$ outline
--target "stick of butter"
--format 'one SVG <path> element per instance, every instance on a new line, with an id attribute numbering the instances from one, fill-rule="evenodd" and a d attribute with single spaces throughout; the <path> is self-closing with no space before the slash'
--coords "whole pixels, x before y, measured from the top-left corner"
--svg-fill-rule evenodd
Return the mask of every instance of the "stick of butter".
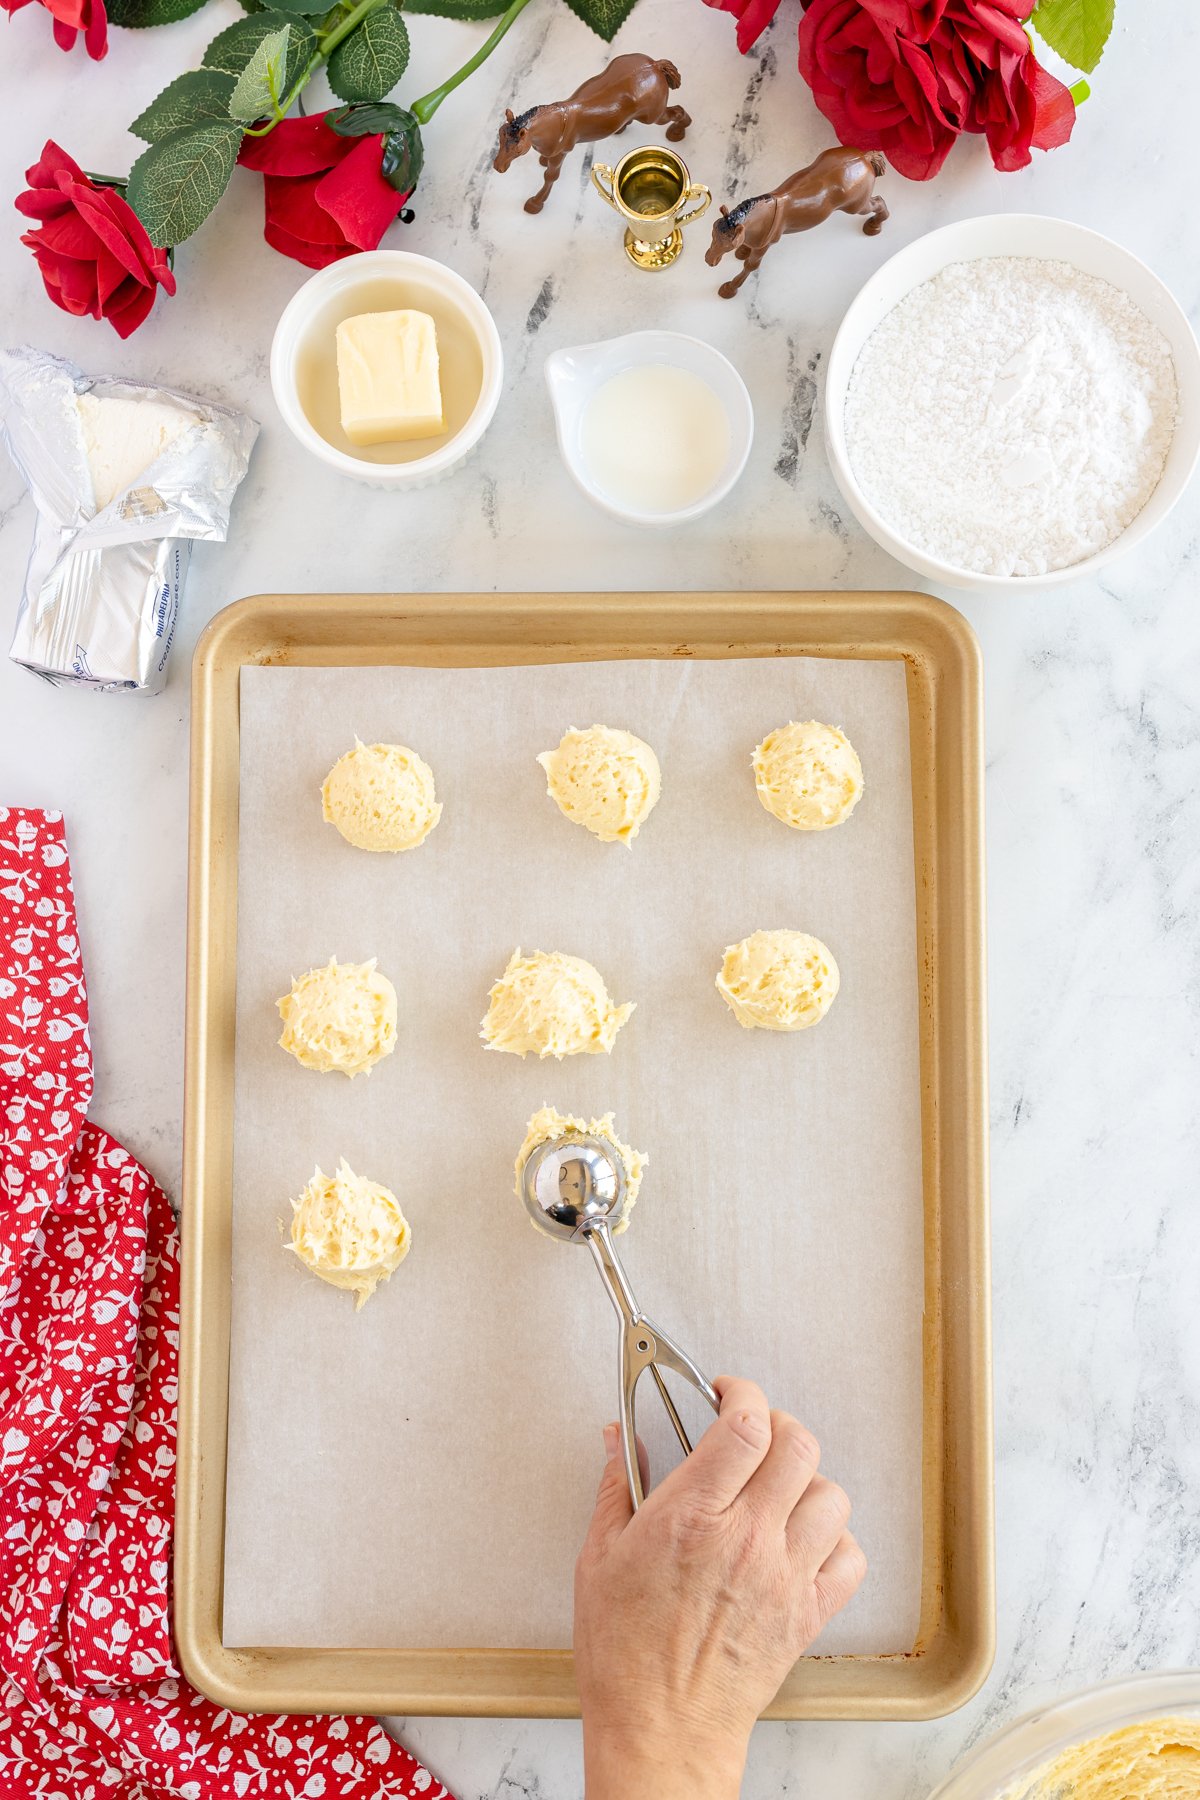
<path id="1" fill-rule="evenodd" d="M 335 333 L 342 428 L 354 444 L 363 446 L 435 436 L 445 431 L 439 373 L 439 361 L 434 320 L 421 311 L 409 309 L 356 315 L 340 322 Z"/>

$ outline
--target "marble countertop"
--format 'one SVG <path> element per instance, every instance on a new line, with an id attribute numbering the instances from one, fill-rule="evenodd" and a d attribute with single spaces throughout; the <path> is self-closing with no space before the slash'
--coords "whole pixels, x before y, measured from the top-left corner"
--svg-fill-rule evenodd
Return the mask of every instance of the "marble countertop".
<path id="1" fill-rule="evenodd" d="M 197 546 L 166 693 L 150 701 L 53 691 L 0 659 L 0 796 L 66 811 L 92 1003 L 97 1082 L 94 1112 L 179 1196 L 189 656 L 198 631 L 221 605 L 253 591 L 916 587 L 847 517 L 822 452 L 821 371 L 841 310 L 879 261 L 928 228 L 981 211 L 1030 210 L 1069 217 L 1117 237 L 1167 279 L 1194 321 L 1200 313 L 1190 95 L 1197 36 L 1187 8 L 1166 0 L 1121 1 L 1117 29 L 1071 143 L 1019 175 L 996 176 L 979 142 L 963 141 L 933 184 L 886 180 L 892 222 L 872 241 L 844 218 L 777 249 L 737 302 L 719 302 L 695 240 L 675 271 L 647 278 L 623 263 L 612 218 L 586 190 L 586 165 L 576 157 L 540 219 L 522 213 L 533 165 L 491 176 L 490 147 L 504 105 L 557 98 L 603 60 L 603 49 L 559 0 L 537 0 L 489 65 L 446 104 L 429 130 L 416 219 L 386 241 L 439 255 L 476 284 L 495 314 L 508 358 L 505 401 L 475 461 L 446 484 L 404 499 L 328 479 L 278 423 L 266 379 L 271 328 L 306 272 L 263 246 L 260 181 L 239 172 L 217 216 L 178 254 L 179 291 L 124 345 L 107 326 L 65 318 L 45 301 L 13 213 L 0 208 L 4 341 L 42 344 L 97 372 L 127 372 L 247 406 L 264 425 L 227 546 Z M 1016 1712 L 1108 1674 L 1198 1663 L 1196 1494 L 1200 1494 L 1200 1238 L 1195 1223 L 1200 917 L 1200 612 L 1197 603 L 1197 488 L 1165 527 L 1102 578 L 1041 599 L 959 600 L 985 647 L 987 707 L 999 1616 L 996 1668 L 978 1699 L 940 1723 L 762 1725 L 751 1746 L 746 1800 L 921 1800 L 966 1747 Z M 709 337 L 743 370 L 757 410 L 757 438 L 747 473 L 729 503 L 677 536 L 637 533 L 589 506 L 559 466 L 540 368 L 547 350 L 658 322 Z M 831 139 L 795 70 L 795 0 L 747 60 L 734 52 L 731 21 L 693 0 L 644 0 L 616 44 L 674 57 L 683 71 L 692 173 L 722 192 L 761 192 Z M 49 131 L 88 169 L 124 170 L 136 149 L 121 127 L 238 9 L 215 0 L 199 16 L 162 32 L 116 33 L 106 64 L 58 55 L 35 8 L 4 29 L 0 191 L 5 209 Z M 581 1792 L 578 1728 L 570 1723 L 400 1720 L 402 1736 L 463 1797 L 570 1799 Z M 7 645 L 33 512 L 7 461 L 0 462 L 0 578 Z M 479 41 L 479 28 L 414 17 L 409 95 L 434 85 Z"/>

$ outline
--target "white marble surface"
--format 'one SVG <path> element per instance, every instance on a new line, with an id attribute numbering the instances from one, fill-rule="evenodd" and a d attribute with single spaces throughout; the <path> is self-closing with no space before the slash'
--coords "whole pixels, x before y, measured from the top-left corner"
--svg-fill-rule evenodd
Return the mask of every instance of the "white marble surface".
<path id="1" fill-rule="evenodd" d="M 66 809 L 89 975 L 98 1077 L 95 1110 L 177 1195 L 180 1157 L 188 659 L 198 629 L 227 600 L 259 590 L 914 586 L 845 516 L 821 452 L 820 368 L 842 307 L 879 260 L 925 228 L 977 211 L 1029 209 L 1071 217 L 1117 236 L 1167 278 L 1194 320 L 1200 307 L 1191 108 L 1200 30 L 1180 0 L 1119 0 L 1120 25 L 1071 144 L 1020 175 L 996 177 L 978 144 L 961 144 L 934 184 L 886 183 L 894 220 L 874 242 L 842 219 L 775 252 L 740 304 L 718 302 L 697 241 L 671 275 L 643 278 L 620 259 L 611 217 L 588 196 L 577 160 L 537 221 L 519 209 L 532 184 L 528 162 L 501 179 L 486 170 L 501 107 L 560 96 L 604 55 L 560 0 L 536 0 L 493 62 L 445 106 L 430 130 L 416 222 L 387 240 L 442 256 L 481 287 L 498 320 L 508 359 L 507 397 L 479 456 L 453 482 L 406 500 L 328 480 L 276 422 L 266 379 L 271 326 L 305 272 L 262 245 L 258 179 L 239 172 L 217 218 L 180 251 L 180 291 L 125 345 L 106 326 L 69 320 L 46 303 L 7 204 L 49 130 L 88 168 L 124 169 L 135 148 L 120 127 L 237 9 L 215 0 L 200 16 L 164 32 L 116 35 L 104 66 L 58 55 L 35 7 L 5 26 L 0 74 L 0 258 L 4 340 L 40 343 L 97 370 L 127 371 L 247 405 L 265 425 L 227 547 L 197 547 L 168 690 L 151 702 L 54 692 L 0 659 L 0 797 Z M 976 1738 L 1016 1711 L 1108 1673 L 1200 1662 L 1195 1594 L 1200 1562 L 1200 1250 L 1195 1226 L 1200 802 L 1200 630 L 1196 488 L 1161 533 L 1105 577 L 1049 598 L 962 603 L 984 642 L 987 678 L 999 1605 L 997 1666 L 980 1698 L 946 1721 L 914 1726 L 811 1724 L 757 1730 L 745 1784 L 747 1800 L 919 1800 Z M 739 364 L 754 394 L 759 434 L 746 477 L 729 504 L 678 537 L 641 535 L 592 510 L 559 467 L 539 368 L 546 349 L 660 321 L 710 337 Z M 696 177 L 755 193 L 813 154 L 829 138 L 794 70 L 794 0 L 751 60 L 736 57 L 730 22 L 693 0 L 644 0 L 619 42 L 676 58 L 696 125 L 686 147 Z M 404 1720 L 403 1735 L 463 1797 L 577 1797 L 581 1787 L 578 1729 L 571 1724 Z M 31 511 L 7 462 L 0 469 L 0 629 L 7 640 L 31 528 Z M 479 37 L 478 29 L 415 18 L 411 96 L 434 84 Z"/>

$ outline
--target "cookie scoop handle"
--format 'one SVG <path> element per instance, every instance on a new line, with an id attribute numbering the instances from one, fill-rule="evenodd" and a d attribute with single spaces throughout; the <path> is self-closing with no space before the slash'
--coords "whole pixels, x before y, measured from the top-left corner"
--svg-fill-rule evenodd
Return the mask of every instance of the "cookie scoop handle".
<path id="1" fill-rule="evenodd" d="M 645 1497 L 637 1451 L 636 1426 L 636 1386 L 643 1373 L 649 1368 L 685 1456 L 693 1447 L 661 1372 L 665 1368 L 692 1384 L 715 1411 L 719 1411 L 719 1399 L 714 1388 L 688 1354 L 640 1312 L 622 1264 L 616 1252 L 607 1220 L 587 1227 L 583 1234 L 617 1313 L 619 1322 L 619 1381 L 621 1404 L 619 1420 L 623 1458 L 633 1506 L 637 1509 Z"/>

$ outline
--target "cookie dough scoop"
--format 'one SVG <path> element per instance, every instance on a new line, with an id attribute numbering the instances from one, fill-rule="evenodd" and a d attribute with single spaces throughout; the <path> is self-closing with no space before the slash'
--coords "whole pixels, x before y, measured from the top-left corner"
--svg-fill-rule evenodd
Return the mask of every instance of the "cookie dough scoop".
<path id="1" fill-rule="evenodd" d="M 619 1420 L 623 1457 L 632 1500 L 635 1510 L 645 1497 L 637 1453 L 635 1410 L 636 1387 L 641 1374 L 649 1367 L 685 1455 L 693 1448 L 660 1370 L 669 1370 L 691 1383 L 716 1412 L 720 1405 L 715 1389 L 688 1355 L 639 1308 L 613 1243 L 611 1221 L 621 1217 L 626 1195 L 626 1175 L 614 1146 L 600 1136 L 572 1131 L 536 1146 L 523 1165 L 520 1182 L 521 1198 L 535 1227 L 560 1241 L 587 1244 L 619 1318 Z"/>

